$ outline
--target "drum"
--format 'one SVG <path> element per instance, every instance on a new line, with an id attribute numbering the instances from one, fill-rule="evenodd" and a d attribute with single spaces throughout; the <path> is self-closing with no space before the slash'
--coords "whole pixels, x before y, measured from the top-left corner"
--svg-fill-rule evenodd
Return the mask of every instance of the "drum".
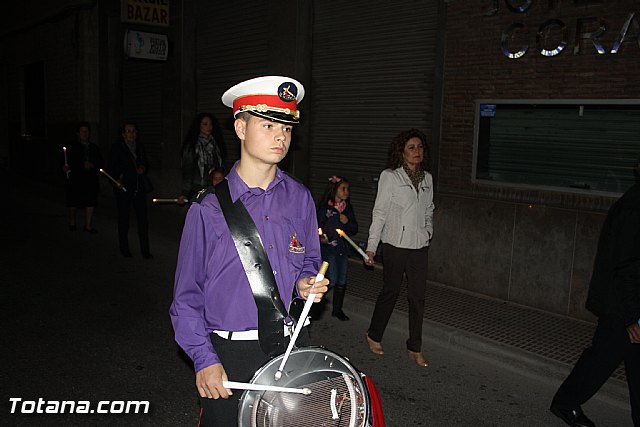
<path id="1" fill-rule="evenodd" d="M 299 388 L 307 388 L 312 392 L 308 395 L 282 392 L 246 390 L 241 397 L 238 421 L 239 427 L 373 427 L 370 399 L 364 375 L 357 371 L 345 358 L 322 347 L 306 347 L 293 350 L 290 354 L 279 381 L 274 378 L 283 356 L 279 356 L 271 360 L 256 372 L 251 382 L 255 384 Z"/>

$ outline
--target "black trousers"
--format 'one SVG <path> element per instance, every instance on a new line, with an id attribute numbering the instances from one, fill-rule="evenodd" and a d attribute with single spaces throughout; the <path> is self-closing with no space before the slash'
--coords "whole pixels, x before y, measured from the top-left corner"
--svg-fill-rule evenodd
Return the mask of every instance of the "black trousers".
<path id="1" fill-rule="evenodd" d="M 407 294 L 409 306 L 409 338 L 407 342 L 407 349 L 416 352 L 421 351 L 422 339 L 422 331 L 427 275 L 428 247 L 417 249 L 403 249 L 384 243 L 383 248 L 384 263 L 383 272 L 383 287 L 377 299 L 368 331 L 368 335 L 372 340 L 380 342 L 395 306 L 406 273 L 408 283 Z"/>
<path id="2" fill-rule="evenodd" d="M 137 223 L 138 235 L 142 254 L 150 254 L 149 242 L 148 223 L 147 204 L 146 195 L 143 193 L 130 194 L 117 189 L 115 193 L 116 197 L 118 216 L 118 226 L 119 246 L 121 251 L 129 251 L 128 233 L 129 229 L 130 214 L 132 207 L 135 212 Z"/>
<path id="3" fill-rule="evenodd" d="M 569 409 L 576 409 L 589 400 L 602 386 L 616 369 L 623 360 L 624 362 L 629 390 L 633 421 L 635 426 L 640 426 L 640 344 L 631 343 L 624 324 L 619 320 L 606 317 L 600 317 L 591 346 L 584 351 L 569 375 L 561 385 L 553 399 L 553 404 Z"/>
<path id="4" fill-rule="evenodd" d="M 263 366 L 270 360 L 268 356 L 262 352 L 259 341 L 233 341 L 222 338 L 215 334 L 210 334 L 210 338 L 230 381 L 245 382 L 250 382 L 257 370 Z M 233 390 L 233 395 L 226 399 L 212 399 L 200 397 L 201 410 L 200 427 L 236 427 L 238 423 L 238 415 L 240 400 L 243 390 Z M 296 343 L 298 347 L 307 346 L 311 343 L 306 326 L 301 331 Z M 289 343 L 288 337 L 285 344 Z"/>

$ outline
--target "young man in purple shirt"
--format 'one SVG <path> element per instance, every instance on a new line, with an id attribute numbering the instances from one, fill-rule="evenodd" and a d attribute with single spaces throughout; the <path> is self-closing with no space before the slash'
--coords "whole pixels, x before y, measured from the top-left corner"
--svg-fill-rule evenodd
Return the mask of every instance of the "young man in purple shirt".
<path id="1" fill-rule="evenodd" d="M 175 279 L 174 300 L 170 309 L 176 340 L 193 361 L 196 374 L 196 385 L 202 406 L 200 426 L 236 426 L 240 392 L 233 393 L 222 385 L 223 381 L 249 382 L 256 371 L 268 361 L 270 356 L 264 353 L 258 339 L 258 311 L 247 276 L 215 193 L 205 193 L 189 208 L 182 236 Z M 223 104 L 233 108 L 235 131 L 240 141 L 240 157 L 226 177 L 232 202 L 241 201 L 253 220 L 270 263 L 282 303 L 288 308 L 294 293 L 305 300 L 311 292 L 315 294 L 318 302 L 327 290 L 328 279 L 314 283 L 321 259 L 314 202 L 307 188 L 280 170 L 277 165 L 285 156 L 290 146 L 292 127 L 299 119 L 297 104 L 304 97 L 304 87 L 292 78 L 269 76 L 245 81 L 229 89 L 222 97 Z M 300 334 L 298 345 L 309 344 L 306 332 Z M 287 326 L 283 323 L 286 335 L 290 334 Z"/>

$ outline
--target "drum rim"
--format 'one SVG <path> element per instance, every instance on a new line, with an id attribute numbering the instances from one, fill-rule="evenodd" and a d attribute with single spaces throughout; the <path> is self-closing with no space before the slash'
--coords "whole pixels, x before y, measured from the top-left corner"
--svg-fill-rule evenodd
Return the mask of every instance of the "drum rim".
<path id="1" fill-rule="evenodd" d="M 367 425 L 371 425 L 370 422 L 372 414 L 370 404 L 371 406 L 370 396 L 365 379 L 365 375 L 361 372 L 351 363 L 349 359 L 322 346 L 307 346 L 305 347 L 295 348 L 290 355 L 301 353 L 319 353 L 329 355 L 342 363 L 356 380 L 366 400 L 364 410 L 364 420 Z M 260 392 L 245 390 L 239 400 L 238 417 L 238 427 L 247 427 L 242 424 L 244 412 L 252 413 L 251 405 L 247 400 L 250 396 L 254 402 L 256 397 Z M 281 361 L 284 355 L 280 355 L 271 359 L 258 369 L 249 383 L 256 384 L 265 384 L 256 381 L 265 371 Z M 278 385 L 274 377 L 274 381 L 266 385 Z"/>
<path id="2" fill-rule="evenodd" d="M 289 357 L 295 353 L 295 354 L 307 352 L 326 353 L 343 363 L 343 365 L 347 366 L 354 376 L 360 376 L 360 371 L 355 368 L 349 359 L 322 346 L 307 346 L 293 349 Z M 278 363 L 283 359 L 284 353 L 268 361 L 259 369 L 255 373 L 250 382 L 254 383 L 261 374 L 277 362 Z M 273 385 L 277 385 L 277 380 Z"/>

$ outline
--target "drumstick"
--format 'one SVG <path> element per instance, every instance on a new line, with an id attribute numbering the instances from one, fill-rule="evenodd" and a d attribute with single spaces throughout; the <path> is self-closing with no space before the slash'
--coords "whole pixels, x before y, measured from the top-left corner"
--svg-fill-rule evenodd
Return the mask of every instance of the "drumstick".
<path id="1" fill-rule="evenodd" d="M 314 301 L 316 294 L 310 293 L 308 296 L 299 319 L 288 346 L 278 370 L 275 374 L 275 380 L 279 380 L 281 378 L 283 369 L 285 364 L 301 330 L 306 320 L 311 307 Z M 323 261 L 315 280 L 315 284 L 323 279 L 329 265 L 327 261 Z"/>
<path id="2" fill-rule="evenodd" d="M 310 395 L 312 391 L 308 388 L 294 388 L 274 386 L 257 384 L 236 382 L 234 381 L 223 381 L 223 387 L 231 389 L 253 390 L 258 391 L 270 391 L 279 392 L 296 393 L 306 395 Z"/>

